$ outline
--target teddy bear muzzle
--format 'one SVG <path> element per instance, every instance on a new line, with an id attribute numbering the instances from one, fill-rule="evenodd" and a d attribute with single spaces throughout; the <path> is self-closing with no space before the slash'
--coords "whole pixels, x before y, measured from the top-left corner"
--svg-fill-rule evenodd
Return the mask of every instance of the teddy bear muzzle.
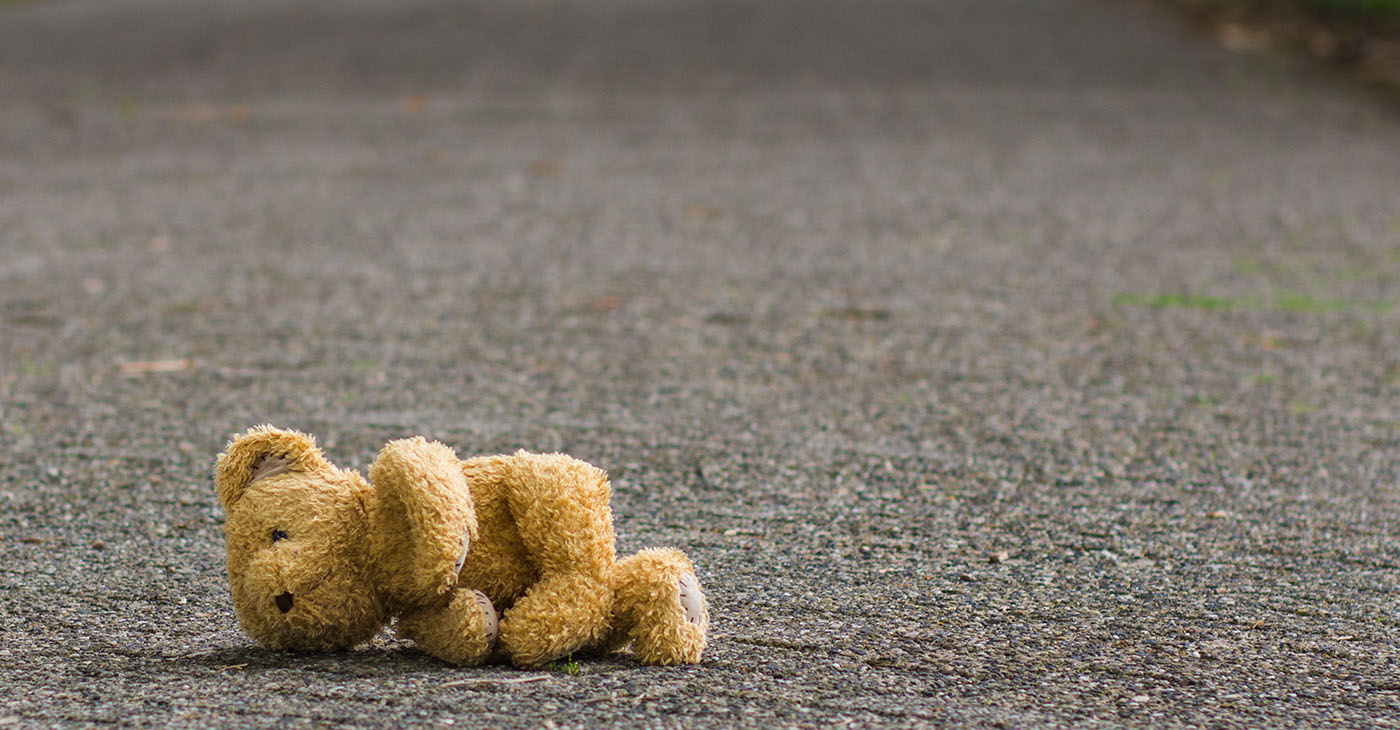
<path id="1" fill-rule="evenodd" d="M 294 604 L 294 600 L 293 595 L 289 592 L 284 592 L 274 597 L 274 602 L 280 612 L 285 614 L 293 608 Z"/>

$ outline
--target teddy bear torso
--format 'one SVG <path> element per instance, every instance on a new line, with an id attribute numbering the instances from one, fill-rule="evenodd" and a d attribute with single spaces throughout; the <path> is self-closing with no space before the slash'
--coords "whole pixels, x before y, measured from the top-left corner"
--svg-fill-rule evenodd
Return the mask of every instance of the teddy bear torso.
<path id="1" fill-rule="evenodd" d="M 540 575 L 520 536 L 507 499 L 507 485 L 493 475 L 503 457 L 476 457 L 462 463 L 475 506 L 478 525 L 478 538 L 467 552 L 467 557 L 459 574 L 458 585 L 474 589 L 486 594 L 498 611 L 505 612 L 532 585 L 539 580 Z"/>

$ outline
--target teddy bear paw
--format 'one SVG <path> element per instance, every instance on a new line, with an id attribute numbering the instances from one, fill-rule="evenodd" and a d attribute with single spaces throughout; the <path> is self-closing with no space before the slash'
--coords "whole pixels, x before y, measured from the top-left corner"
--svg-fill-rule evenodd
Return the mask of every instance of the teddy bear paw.
<path id="1" fill-rule="evenodd" d="M 475 600 L 482 613 L 485 620 L 485 640 L 488 647 L 495 644 L 499 635 L 499 617 L 490 599 L 483 592 L 475 591 Z"/>
<path id="2" fill-rule="evenodd" d="M 679 597 L 687 622 L 693 624 L 700 624 L 702 619 L 704 600 L 697 578 L 693 573 L 686 573 L 681 575 L 678 581 Z"/>
<path id="3" fill-rule="evenodd" d="M 461 546 L 457 557 L 455 561 L 453 571 L 454 575 L 459 575 L 466 562 L 470 546 L 470 535 L 464 533 L 462 537 Z"/>

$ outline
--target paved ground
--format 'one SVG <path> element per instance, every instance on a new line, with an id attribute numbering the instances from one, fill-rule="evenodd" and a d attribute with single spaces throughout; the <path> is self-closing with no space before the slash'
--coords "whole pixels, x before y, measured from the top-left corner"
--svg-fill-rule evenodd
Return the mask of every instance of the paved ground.
<path id="1" fill-rule="evenodd" d="M 0 726 L 21 726 L 762 726 L 1119 727 L 1400 726 L 1400 333 L 1400 120 L 1384 102 L 1289 61 L 1225 54 L 1140 9 L 1072 0 L 589 2 L 56 0 L 0 7 Z M 210 462 L 232 432 L 263 421 L 315 431 L 338 462 L 363 466 L 387 438 L 425 432 L 471 454 L 524 447 L 567 450 L 611 470 L 622 548 L 677 544 L 697 558 L 715 613 L 713 649 L 697 668 L 641 669 L 627 656 L 584 663 L 578 676 L 448 668 L 386 636 L 348 655 L 285 656 L 255 648 L 237 629 L 225 585 Z"/>

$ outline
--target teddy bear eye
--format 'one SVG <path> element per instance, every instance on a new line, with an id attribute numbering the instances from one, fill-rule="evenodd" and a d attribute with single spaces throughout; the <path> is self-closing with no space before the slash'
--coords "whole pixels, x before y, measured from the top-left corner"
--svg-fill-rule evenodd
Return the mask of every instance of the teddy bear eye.
<path id="1" fill-rule="evenodd" d="M 288 538 L 288 534 L 284 530 L 279 529 L 272 531 L 271 538 L 273 542 L 274 542 L 286 539 Z"/>

